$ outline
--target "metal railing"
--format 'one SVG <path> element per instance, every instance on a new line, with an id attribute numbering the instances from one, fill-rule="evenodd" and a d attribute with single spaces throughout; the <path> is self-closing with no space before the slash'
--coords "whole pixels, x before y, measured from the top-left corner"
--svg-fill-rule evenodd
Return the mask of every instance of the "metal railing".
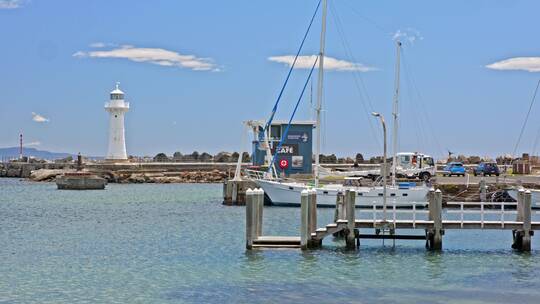
<path id="1" fill-rule="evenodd" d="M 244 169 L 244 176 L 245 176 L 250 179 L 265 179 L 266 173 L 267 172 L 261 171 L 248 169 Z"/>
<path id="2" fill-rule="evenodd" d="M 413 228 L 416 228 L 416 225 L 419 220 L 427 220 L 427 216 L 429 213 L 428 209 L 426 208 L 427 204 L 426 202 L 409 202 L 405 205 L 401 203 L 394 202 L 389 205 L 386 213 L 388 217 L 385 219 L 378 215 L 386 212 L 379 205 L 375 204 L 369 209 L 359 209 L 359 215 L 368 213 L 367 214 L 371 213 L 371 218 L 375 224 L 379 220 L 385 220 L 392 224 L 395 227 L 398 220 L 398 214 L 407 214 L 412 215 L 412 222 Z M 408 209 L 399 208 L 404 206 L 408 207 Z M 408 217 L 406 220 L 410 220 Z"/>

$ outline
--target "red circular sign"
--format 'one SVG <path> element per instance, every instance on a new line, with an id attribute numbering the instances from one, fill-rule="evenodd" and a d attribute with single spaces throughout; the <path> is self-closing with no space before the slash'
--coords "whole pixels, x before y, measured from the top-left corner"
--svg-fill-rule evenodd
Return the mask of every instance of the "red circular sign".
<path id="1" fill-rule="evenodd" d="M 289 164 L 288 160 L 286 159 L 281 159 L 279 163 L 279 167 L 282 169 L 284 169 L 288 168 Z"/>

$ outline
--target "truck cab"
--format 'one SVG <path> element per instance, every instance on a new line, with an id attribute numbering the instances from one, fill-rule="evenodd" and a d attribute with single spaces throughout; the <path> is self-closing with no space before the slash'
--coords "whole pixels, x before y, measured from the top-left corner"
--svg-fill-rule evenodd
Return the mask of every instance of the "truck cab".
<path id="1" fill-rule="evenodd" d="M 419 178 L 423 180 L 428 180 L 435 175 L 436 169 L 433 157 L 428 155 L 416 152 L 401 152 L 396 155 L 396 177 Z"/>

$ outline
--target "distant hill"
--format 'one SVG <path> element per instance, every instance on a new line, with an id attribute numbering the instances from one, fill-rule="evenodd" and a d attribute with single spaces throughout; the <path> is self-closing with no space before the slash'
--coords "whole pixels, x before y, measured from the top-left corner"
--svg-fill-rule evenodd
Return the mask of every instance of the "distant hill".
<path id="1" fill-rule="evenodd" d="M 51 152 L 47 151 L 39 150 L 35 148 L 23 148 L 23 155 L 25 156 L 34 157 L 40 159 L 44 159 L 51 160 L 65 158 L 69 156 L 76 156 L 73 154 L 67 153 Z M 10 159 L 19 157 L 19 147 L 9 147 L 7 148 L 0 148 L 0 159 Z"/>

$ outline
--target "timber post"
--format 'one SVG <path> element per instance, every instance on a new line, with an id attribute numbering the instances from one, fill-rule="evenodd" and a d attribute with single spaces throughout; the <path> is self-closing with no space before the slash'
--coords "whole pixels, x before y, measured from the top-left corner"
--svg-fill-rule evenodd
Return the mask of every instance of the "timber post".
<path id="1" fill-rule="evenodd" d="M 339 191 L 337 194 L 336 199 L 336 205 L 334 215 L 334 223 L 336 223 L 340 220 L 344 220 L 345 218 L 344 214 L 345 204 L 345 197 L 343 192 Z M 343 237 L 343 231 L 339 231 L 341 232 L 334 233 L 333 236 L 337 238 L 339 237 Z"/>
<path id="2" fill-rule="evenodd" d="M 346 190 L 345 195 L 345 204 L 347 224 L 346 247 L 349 249 L 355 249 L 355 232 L 354 234 L 355 228 L 355 206 L 356 192 L 353 190 Z"/>
<path id="3" fill-rule="evenodd" d="M 308 249 L 308 241 L 310 237 L 309 230 L 309 190 L 302 190 L 301 195 L 301 214 L 300 237 L 300 245 L 302 250 Z"/>
<path id="4" fill-rule="evenodd" d="M 231 186 L 231 198 L 232 202 L 237 202 L 238 200 L 238 183 L 236 181 L 232 181 Z"/>
<path id="5" fill-rule="evenodd" d="M 516 218 L 516 222 L 523 222 L 523 208 L 524 194 L 525 192 L 523 188 L 520 188 L 517 192 L 517 204 L 516 209 L 517 213 Z M 522 244 L 522 239 L 523 237 L 521 231 L 518 229 L 514 229 L 513 231 L 512 229 L 513 242 L 511 248 L 521 250 Z"/>
<path id="6" fill-rule="evenodd" d="M 256 228 L 255 226 L 256 237 L 258 237 L 262 236 L 263 217 L 264 199 L 264 190 L 260 188 L 259 189 L 255 189 L 253 190 L 255 198 L 254 200 L 256 209 L 255 216 L 256 214 Z"/>
<path id="7" fill-rule="evenodd" d="M 531 227 L 531 214 L 532 196 L 530 190 L 525 191 L 523 188 L 518 191 L 517 200 L 518 202 L 517 207 L 517 214 L 516 221 L 522 223 L 522 229 L 513 230 L 513 241 L 512 248 L 515 249 L 528 252 L 531 251 L 531 236 L 533 233 Z"/>
<path id="8" fill-rule="evenodd" d="M 428 248 L 432 250 L 442 250 L 442 237 L 443 233 L 442 224 L 442 193 L 439 188 L 435 191 L 432 189 L 429 194 L 429 218 L 433 223 L 433 228 L 428 230 L 427 234 L 428 242 Z"/>
<path id="9" fill-rule="evenodd" d="M 309 190 L 308 196 L 309 206 L 308 210 L 309 216 L 309 227 L 308 248 L 316 248 L 322 246 L 322 240 L 314 240 L 312 237 L 313 233 L 316 233 L 317 227 L 317 191 L 314 189 Z"/>
<path id="10" fill-rule="evenodd" d="M 344 214 L 344 208 L 345 198 L 343 192 L 338 192 L 336 198 L 336 204 L 334 216 L 334 222 L 345 219 Z"/>
<path id="11" fill-rule="evenodd" d="M 524 193 L 523 200 L 523 233 L 522 246 L 521 250 L 529 252 L 531 251 L 531 203 L 532 197 L 531 192 L 532 191 L 528 190 Z"/>
<path id="12" fill-rule="evenodd" d="M 246 192 L 246 208 L 245 206 L 246 214 L 246 249 L 250 250 L 253 246 L 253 241 L 255 238 L 256 233 L 254 220 L 255 221 L 254 211 L 255 207 L 255 195 L 254 190 L 248 189 Z"/>
<path id="13" fill-rule="evenodd" d="M 480 193 L 480 202 L 486 202 L 487 196 L 487 191 L 486 182 L 483 176 L 479 183 Z"/>
<path id="14" fill-rule="evenodd" d="M 317 193 L 315 189 L 311 189 L 313 190 L 308 190 L 308 195 L 309 209 L 308 207 L 309 215 L 309 234 L 311 237 L 311 234 L 316 232 L 317 226 Z"/>

